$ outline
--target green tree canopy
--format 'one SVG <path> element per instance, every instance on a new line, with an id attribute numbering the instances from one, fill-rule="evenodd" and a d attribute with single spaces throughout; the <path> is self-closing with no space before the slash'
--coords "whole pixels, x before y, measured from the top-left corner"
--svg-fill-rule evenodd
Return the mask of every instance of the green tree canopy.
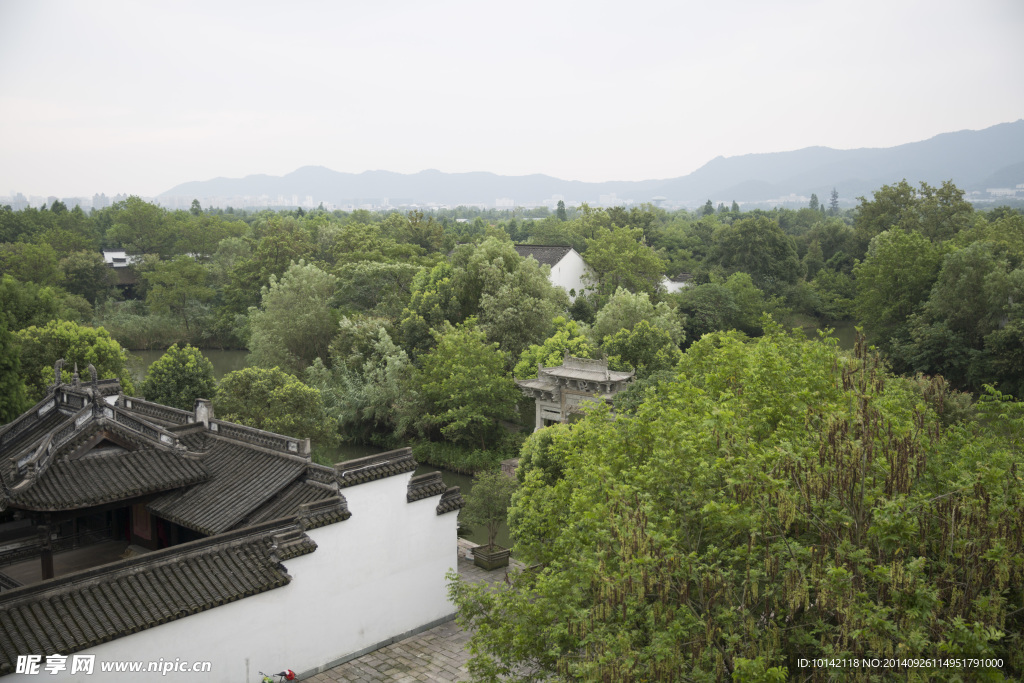
<path id="1" fill-rule="evenodd" d="M 666 265 L 662 258 L 646 244 L 642 228 L 622 227 L 614 225 L 606 229 L 600 229 L 595 236 L 587 241 L 586 262 L 592 271 L 593 282 L 598 293 L 609 296 L 621 287 L 636 292 L 655 293 L 666 271 Z"/>
<path id="2" fill-rule="evenodd" d="M 646 320 L 641 320 L 631 330 L 621 329 L 616 333 L 603 339 L 602 349 L 609 357 L 609 368 L 616 370 L 635 370 L 638 378 L 644 378 L 653 373 L 671 369 L 679 361 L 681 354 L 678 346 L 665 330 L 654 327 Z"/>
<path id="3" fill-rule="evenodd" d="M 1017 362 L 1024 353 L 1024 268 L 1012 269 L 998 243 L 975 242 L 964 248 L 947 254 L 927 300 L 907 322 L 909 340 L 897 345 L 892 352 L 897 364 L 914 372 L 941 374 L 956 387 L 977 392 L 987 383 L 999 384 L 1000 388 L 1018 394 L 1024 391 L 1024 366 Z"/>
<path id="4" fill-rule="evenodd" d="M 250 342 L 249 346 L 254 364 L 265 367 L 279 366 L 296 373 L 300 372 L 317 358 L 328 362 L 330 343 L 337 329 L 338 315 L 332 305 L 337 279 L 314 265 L 301 261 L 290 267 L 280 279 L 271 274 L 269 286 L 263 288 L 260 308 L 251 308 L 249 312 Z"/>
<path id="5" fill-rule="evenodd" d="M 463 626 L 474 630 L 470 670 L 476 680 L 537 680 L 547 675 L 570 680 L 681 680 L 778 680 L 808 677 L 798 658 L 981 656 L 1001 658 L 1007 677 L 1024 675 L 1024 493 L 1024 405 L 992 392 L 979 402 L 980 420 L 943 426 L 941 401 L 924 398 L 909 383 L 886 372 L 877 357 L 842 355 L 833 341 L 810 341 L 772 326 L 753 343 L 734 332 L 705 337 L 686 352 L 675 378 L 650 390 L 635 414 L 610 419 L 605 407 L 596 407 L 583 421 L 534 434 L 519 465 L 522 481 L 508 518 L 517 554 L 532 570 L 512 574 L 510 587 L 478 587 L 453 579 L 452 592 Z M 876 671 L 852 672 L 867 681 Z M 942 669 L 915 673 L 942 676 Z"/>
<path id="6" fill-rule="evenodd" d="M 514 376 L 519 379 L 536 378 L 539 363 L 547 367 L 553 367 L 561 364 L 566 354 L 579 358 L 599 358 L 599 352 L 595 346 L 591 345 L 577 322 L 559 316 L 554 319 L 556 332 L 541 344 L 534 344 L 523 351 L 514 369 Z"/>
<path id="7" fill-rule="evenodd" d="M 190 256 L 179 256 L 169 261 L 162 261 L 155 263 L 153 269 L 146 272 L 143 276 L 150 287 L 145 300 L 151 309 L 159 313 L 166 313 L 181 319 L 189 338 L 193 333 L 193 324 L 196 313 L 195 309 L 198 303 L 210 300 L 214 295 L 214 291 L 206 285 L 207 270 Z"/>
<path id="8" fill-rule="evenodd" d="M 451 263 L 445 261 L 428 270 L 421 270 L 413 279 L 410 303 L 404 311 L 400 327 L 404 346 L 412 356 L 416 356 L 429 350 L 434 341 L 430 331 L 441 328 L 447 320 L 458 322 L 464 319 L 461 302 L 458 297 L 454 278 L 455 274 Z"/>
<path id="9" fill-rule="evenodd" d="M 549 283 L 547 266 L 541 266 L 533 259 L 522 259 L 509 241 L 489 238 L 473 250 L 464 262 L 459 256 L 453 257 L 453 264 L 456 268 L 456 282 L 465 308 L 472 312 L 471 303 L 477 298 L 478 322 L 490 341 L 496 342 L 509 359 L 515 359 L 530 344 L 540 342 L 552 331 L 552 319 L 569 305 L 565 291 Z"/>
<path id="10" fill-rule="evenodd" d="M 253 222 L 253 233 L 249 238 L 251 245 L 249 257 L 238 259 L 230 271 L 230 285 L 225 292 L 225 301 L 228 311 L 237 314 L 245 314 L 250 307 L 259 304 L 261 289 L 269 284 L 271 274 L 280 278 L 293 262 L 299 261 L 313 251 L 313 241 L 309 230 L 294 218 L 273 216 Z"/>
<path id="11" fill-rule="evenodd" d="M 457 324 L 471 317 L 476 317 L 480 327 L 491 341 L 497 342 L 510 359 L 515 358 L 530 344 L 542 341 L 552 330 L 552 319 L 568 305 L 564 291 L 551 285 L 547 277 L 547 271 L 534 260 L 521 258 L 507 238 L 490 237 L 477 245 L 461 245 L 454 250 L 449 261 L 437 265 L 429 271 L 423 271 L 413 279 L 411 301 L 404 313 L 401 327 L 406 346 L 414 356 L 428 350 L 434 341 L 429 330 L 439 330 L 446 323 Z"/>
<path id="12" fill-rule="evenodd" d="M 8 329 L 8 322 L 5 316 L 0 315 L 0 425 L 4 425 L 18 417 L 28 405 L 26 387 L 21 374 L 21 360 L 15 337 Z"/>
<path id="13" fill-rule="evenodd" d="M 227 374 L 219 384 L 214 399 L 215 414 L 221 419 L 296 438 L 309 438 L 316 446 L 332 446 L 338 441 L 334 421 L 327 415 L 320 392 L 306 385 L 294 376 L 275 367 L 270 369 L 250 367 Z"/>
<path id="14" fill-rule="evenodd" d="M 71 253 L 60 261 L 59 266 L 63 274 L 63 287 L 68 291 L 83 297 L 92 304 L 103 301 L 113 293 L 117 278 L 113 268 L 108 267 L 99 251 L 77 251 Z"/>
<path id="15" fill-rule="evenodd" d="M 768 301 L 761 290 L 756 287 L 748 273 L 737 272 L 725 279 L 713 278 L 712 282 L 685 288 L 673 296 L 679 306 L 679 313 L 684 316 L 686 335 L 689 340 L 696 340 L 711 332 L 735 329 L 751 335 L 759 334 L 761 330 L 760 321 L 763 314 L 776 308 L 777 301 Z"/>
<path id="16" fill-rule="evenodd" d="M 501 524 L 505 522 L 512 497 L 516 489 L 516 480 L 499 469 L 478 473 L 473 479 L 473 487 L 466 497 L 466 504 L 460 514 L 460 521 L 486 527 L 488 538 L 488 547 L 493 545 Z"/>
<path id="17" fill-rule="evenodd" d="M 685 337 L 681 322 L 675 311 L 666 303 L 653 304 L 647 293 L 632 293 L 625 289 L 618 289 L 598 313 L 590 332 L 591 339 L 596 345 L 600 345 L 606 337 L 613 335 L 622 329 L 630 330 L 642 320 L 646 320 L 654 327 L 665 331 L 676 344 L 681 343 Z"/>
<path id="18" fill-rule="evenodd" d="M 342 318 L 339 331 L 331 345 L 332 362 L 330 369 L 318 358 L 304 373 L 307 384 L 321 390 L 328 413 L 336 419 L 340 432 L 346 437 L 363 443 L 390 444 L 396 438 L 403 437 L 417 416 L 418 406 L 413 380 L 414 369 L 407 353 L 393 342 L 383 320 L 368 318 Z"/>
<path id="19" fill-rule="evenodd" d="M 937 277 L 944 252 L 919 233 L 894 229 L 882 232 L 871 241 L 865 260 L 855 266 L 857 292 L 855 302 L 857 318 L 863 322 L 870 337 L 882 348 L 890 351 L 893 347 L 892 338 L 905 338 L 907 320 L 926 300 Z"/>
<path id="20" fill-rule="evenodd" d="M 200 350 L 187 344 L 181 347 L 174 344 L 158 359 L 151 364 L 144 380 L 140 387 L 143 397 L 147 400 L 184 410 L 192 410 L 197 398 L 212 399 L 215 394 L 216 388 L 212 363 L 204 356 Z"/>
<path id="21" fill-rule="evenodd" d="M 436 347 L 424 357 L 416 382 L 423 407 L 418 425 L 423 435 L 440 434 L 452 442 L 485 448 L 495 445 L 503 430 L 497 420 L 513 417 L 518 393 L 511 378 L 505 369 L 505 357 L 496 343 L 488 343 L 484 332 L 477 326 L 474 317 L 453 328 L 449 323 L 440 333 L 435 331 Z"/>
<path id="22" fill-rule="evenodd" d="M 5 272 L 0 278 L 0 317 L 6 318 L 8 330 L 15 331 L 32 325 L 41 326 L 59 316 L 62 309 L 62 296 L 57 288 L 40 286 L 34 283 L 21 282 Z"/>
<path id="23" fill-rule="evenodd" d="M 922 181 L 918 189 L 903 180 L 896 184 L 884 186 L 875 192 L 871 201 L 860 196 L 854 222 L 855 231 L 864 245 L 882 232 L 895 228 L 920 234 L 932 242 L 940 242 L 950 239 L 963 230 L 970 227 L 973 221 L 973 206 L 962 197 L 964 193 L 948 180 L 941 187 L 935 188 Z"/>
<path id="24" fill-rule="evenodd" d="M 166 211 L 160 207 L 147 202 L 134 195 L 112 207 L 114 224 L 107 232 L 108 238 L 117 242 L 130 252 L 136 254 L 157 254 L 163 256 L 172 256 L 175 238 L 174 231 L 167 218 Z"/>
<path id="25" fill-rule="evenodd" d="M 85 370 L 90 363 L 96 368 L 99 379 L 119 379 L 125 395 L 134 395 L 134 386 L 127 365 L 127 355 L 118 342 L 114 340 L 104 328 L 85 327 L 70 321 L 53 320 L 41 327 L 32 326 L 17 332 L 16 336 L 21 355 L 22 371 L 25 378 L 29 400 L 35 402 L 42 399 L 53 380 L 53 367 L 57 360 L 64 358 L 63 381 L 71 382 L 73 369 L 77 365 L 80 375 L 87 381 L 89 377 Z"/>
<path id="26" fill-rule="evenodd" d="M 0 244 L 0 272 L 11 276 L 23 282 L 29 282 L 46 286 L 60 284 L 63 278 L 59 265 L 56 252 L 49 244 L 15 243 Z"/>
<path id="27" fill-rule="evenodd" d="M 722 225 L 715 230 L 713 251 L 710 257 L 712 262 L 720 265 L 730 272 L 741 271 L 749 274 L 759 288 L 770 293 L 778 293 L 784 285 L 793 283 L 802 276 L 802 269 L 793 238 L 784 233 L 777 222 L 764 215 L 737 220 L 731 224 Z"/>

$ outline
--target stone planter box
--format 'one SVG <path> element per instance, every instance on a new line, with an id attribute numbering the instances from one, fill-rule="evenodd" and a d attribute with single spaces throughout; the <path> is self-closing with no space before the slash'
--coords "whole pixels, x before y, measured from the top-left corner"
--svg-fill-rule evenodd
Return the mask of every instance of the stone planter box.
<path id="1" fill-rule="evenodd" d="M 511 550 L 497 545 L 490 546 L 478 546 L 473 549 L 474 560 L 474 564 L 479 567 L 488 571 L 509 566 L 509 558 Z"/>

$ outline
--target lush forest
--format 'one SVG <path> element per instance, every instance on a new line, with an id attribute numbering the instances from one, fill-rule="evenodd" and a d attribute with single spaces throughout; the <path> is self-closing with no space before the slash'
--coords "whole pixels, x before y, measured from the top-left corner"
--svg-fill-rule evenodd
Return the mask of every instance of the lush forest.
<path id="1" fill-rule="evenodd" d="M 915 187 L 904 181 L 881 188 L 852 211 L 839 211 L 837 195 L 799 210 L 741 212 L 736 204 L 669 213 L 652 206 L 485 211 L 463 208 L 435 214 L 311 211 L 245 213 L 201 208 L 170 212 L 134 197 L 90 214 L 60 204 L 15 212 L 0 207 L 0 292 L 5 394 L 0 419 L 8 419 L 41 397 L 54 358 L 96 366 L 104 377 L 120 376 L 131 387 L 121 350 L 177 347 L 164 366 L 188 347 L 248 349 L 255 381 L 306 389 L 318 421 L 310 434 L 322 445 L 341 439 L 383 446 L 415 441 L 424 458 L 471 471 L 519 449 L 509 424 L 527 424 L 511 378 L 528 376 L 539 360 L 560 358 L 565 349 L 584 357 L 608 356 L 614 368 L 638 370 L 638 391 L 672 370 L 684 350 L 709 332 L 734 329 L 757 338 L 767 315 L 785 326 L 854 321 L 883 353 L 893 372 L 908 376 L 941 374 L 954 388 L 977 395 L 987 383 L 1018 396 L 1024 386 L 1024 215 L 1007 209 L 976 212 L 954 185 Z M 548 284 L 544 268 L 515 254 L 513 243 L 571 244 L 595 272 L 593 282 L 573 300 Z M 232 383 L 216 389 L 206 377 L 177 392 L 176 405 L 213 390 L 227 406 Z M 131 267 L 116 270 L 105 265 L 100 250 L 119 248 L 130 253 Z M 691 286 L 673 295 L 661 290 L 662 277 L 689 274 Z M 168 383 L 148 381 L 137 390 L 148 398 L 170 400 L 158 388 Z M 163 369 L 166 376 L 188 374 L 172 365 Z"/>
<path id="2" fill-rule="evenodd" d="M 1024 672 L 1023 412 L 1014 396 L 1024 395 L 1024 215 L 1010 208 L 976 211 L 951 182 L 935 187 L 903 181 L 879 189 L 852 210 L 839 210 L 837 194 L 799 210 L 743 211 L 735 203 L 670 213 L 650 205 L 601 209 L 559 206 L 557 211 L 335 212 L 210 210 L 169 211 L 135 197 L 89 214 L 60 204 L 15 212 L 0 206 L 0 424 L 41 400 L 59 357 L 67 374 L 93 363 L 101 377 L 120 377 L 125 392 L 190 410 L 196 397 L 212 397 L 219 417 L 309 438 L 322 448 L 343 441 L 386 447 L 413 443 L 417 459 L 464 472 L 490 470 L 502 459 L 522 455 L 510 518 L 519 557 L 532 565 L 507 591 L 491 594 L 453 584 L 463 619 L 476 626 L 474 675 L 554 675 L 597 680 L 672 680 L 672 672 L 691 671 L 693 680 L 777 678 L 793 671 L 795 656 L 996 655 L 1016 677 Z M 617 420 L 598 407 L 577 423 L 532 432 L 534 411 L 512 382 L 560 361 L 565 352 L 636 371 L 637 382 L 616 399 Z M 584 291 L 568 293 L 549 284 L 548 267 L 518 256 L 513 244 L 573 245 L 594 272 Z M 202 348 L 247 349 L 250 366 L 216 382 Z M 825 327 L 856 324 L 864 333 L 855 351 L 843 351 L 826 333 L 811 339 L 793 327 Z M 128 370 L 126 350 L 168 349 L 136 387 Z M 114 270 L 104 262 L 101 249 L 125 249 L 131 266 Z M 662 288 L 663 277 L 687 274 L 690 285 L 671 295 Z"/>

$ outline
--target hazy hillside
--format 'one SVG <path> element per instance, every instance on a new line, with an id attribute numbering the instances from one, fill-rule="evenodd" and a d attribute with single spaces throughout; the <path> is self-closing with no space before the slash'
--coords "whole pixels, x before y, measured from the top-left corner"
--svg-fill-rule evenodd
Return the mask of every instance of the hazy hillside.
<path id="1" fill-rule="evenodd" d="M 978 131 L 961 131 L 942 134 L 927 140 L 888 148 L 843 150 L 815 147 L 786 152 L 716 158 L 690 174 L 675 179 L 592 183 L 568 181 L 544 175 L 502 176 L 486 172 L 455 173 L 427 170 L 412 175 L 376 170 L 357 174 L 336 172 L 323 167 L 304 167 L 281 177 L 264 175 L 186 182 L 160 194 L 160 198 L 182 197 L 299 196 L 335 203 L 376 203 L 385 198 L 395 203 L 493 204 L 497 198 L 509 198 L 520 204 L 537 203 L 559 194 L 572 201 L 597 201 L 601 195 L 614 195 L 623 200 L 647 201 L 658 195 L 677 202 L 762 201 L 792 194 L 827 196 L 834 186 L 845 199 L 867 194 L 881 186 L 905 178 L 914 183 L 922 180 L 934 184 L 950 179 L 967 191 L 1024 184 L 1024 119 Z"/>

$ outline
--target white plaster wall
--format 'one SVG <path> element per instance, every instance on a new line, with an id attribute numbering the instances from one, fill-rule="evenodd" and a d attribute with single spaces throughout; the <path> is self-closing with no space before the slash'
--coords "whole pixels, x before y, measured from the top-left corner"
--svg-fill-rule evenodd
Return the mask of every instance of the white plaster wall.
<path id="1" fill-rule="evenodd" d="M 663 289 L 668 293 L 676 293 L 689 286 L 689 283 L 685 282 L 675 282 L 664 276 L 661 284 Z"/>
<path id="2" fill-rule="evenodd" d="M 353 516 L 348 520 L 306 532 L 319 545 L 315 552 L 283 562 L 293 580 L 288 585 L 106 643 L 85 653 L 97 655 L 97 673 L 86 680 L 106 680 L 99 673 L 99 661 L 212 660 L 211 674 L 176 673 L 158 677 L 163 681 L 243 682 L 259 680 L 258 670 L 270 673 L 290 668 L 299 674 L 447 616 L 455 611 L 446 596 L 446 572 L 457 565 L 457 513 L 435 515 L 440 495 L 410 503 L 405 502 L 411 472 L 343 489 Z M 112 680 L 140 679 L 148 674 L 105 674 Z"/>
<path id="3" fill-rule="evenodd" d="M 584 277 L 590 270 L 576 249 L 571 249 L 558 263 L 551 267 L 551 273 L 550 280 L 552 284 L 563 288 L 568 292 L 574 289 L 578 296 L 588 284 Z"/>

